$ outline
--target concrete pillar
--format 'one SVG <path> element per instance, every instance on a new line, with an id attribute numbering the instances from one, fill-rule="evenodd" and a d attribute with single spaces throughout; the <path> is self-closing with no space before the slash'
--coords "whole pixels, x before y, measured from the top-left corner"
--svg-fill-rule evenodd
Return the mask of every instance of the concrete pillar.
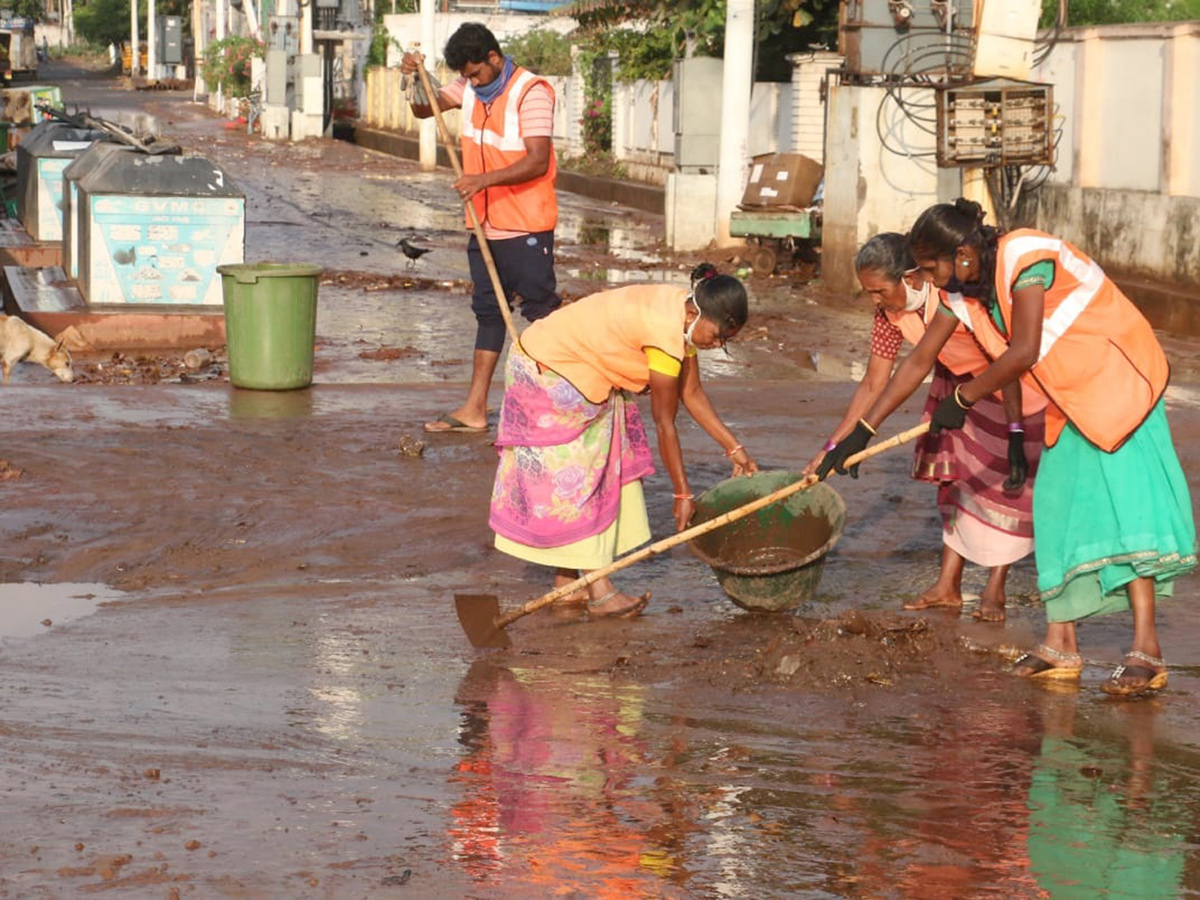
<path id="1" fill-rule="evenodd" d="M 719 247 L 737 246 L 744 242 L 730 236 L 730 215 L 737 207 L 745 187 L 748 153 L 749 112 L 753 83 L 754 31 L 754 0 L 727 0 L 722 90 L 721 127 L 719 144 L 716 207 L 716 239 Z"/>
<path id="2" fill-rule="evenodd" d="M 435 70 L 434 61 L 438 51 L 435 47 L 435 0 L 420 0 L 421 52 L 426 56 L 426 68 L 431 71 Z M 436 168 L 437 161 L 438 131 L 436 119 L 432 118 L 419 121 L 419 163 L 422 170 L 431 171 Z M 399 102 L 406 102 L 402 96 Z"/>
<path id="3" fill-rule="evenodd" d="M 1085 30 L 1078 45 L 1076 60 L 1075 147 L 1075 170 L 1079 187 L 1102 187 L 1101 181 L 1102 155 L 1106 149 L 1102 140 L 1104 107 L 1101 87 L 1104 83 L 1102 70 L 1104 53 L 1104 42 L 1095 28 Z"/>
<path id="4" fill-rule="evenodd" d="M 158 80 L 157 63 L 157 49 L 156 4 L 155 0 L 147 0 L 147 42 L 148 46 L 147 65 L 147 78 L 153 82 Z"/>
<path id="5" fill-rule="evenodd" d="M 214 37 L 215 41 L 222 41 L 226 36 L 226 6 L 227 0 L 215 0 L 215 28 Z M 224 87 L 223 82 L 218 83 L 215 99 L 217 110 L 223 112 L 223 103 Z"/>
<path id="6" fill-rule="evenodd" d="M 1164 183 L 1161 189 L 1169 196 L 1200 197 L 1200 167 L 1196 163 L 1200 136 L 1200 124 L 1196 117 L 1200 110 L 1195 101 L 1196 84 L 1200 84 L 1200 38 L 1194 24 L 1175 26 L 1167 43 L 1164 64 L 1164 117 L 1163 162 Z"/>
<path id="7" fill-rule="evenodd" d="M 822 280 L 833 290 L 844 292 L 857 290 L 853 262 L 859 244 L 880 231 L 907 231 L 919 213 L 940 199 L 948 181 L 941 173 L 948 172 L 955 176 L 952 188 L 956 197 L 962 186 L 958 183 L 958 170 L 938 169 L 926 154 L 934 149 L 935 138 L 908 121 L 880 87 L 831 84 L 828 93 L 827 139 L 825 149 L 825 186 L 822 231 Z M 913 102 L 922 104 L 930 100 L 914 91 Z"/>
<path id="8" fill-rule="evenodd" d="M 564 143 L 564 153 L 568 158 L 581 156 L 583 148 L 582 129 L 581 120 L 585 103 L 585 80 L 580 64 L 581 51 L 577 45 L 571 47 L 572 61 L 572 72 L 568 85 L 567 96 L 564 100 L 567 112 L 566 123 L 567 132 Z"/>
<path id="9" fill-rule="evenodd" d="M 139 15 L 137 1 L 133 0 L 130 5 L 132 55 L 131 53 L 131 68 L 130 73 L 132 77 L 136 76 L 139 71 L 140 56 L 139 49 L 140 38 L 139 37 Z"/>
<path id="10" fill-rule="evenodd" d="M 841 64 L 842 56 L 829 51 L 816 51 L 809 53 L 790 54 L 787 58 L 793 65 L 791 84 L 792 101 L 790 150 L 820 162 L 824 160 L 825 120 L 826 105 L 821 87 L 828 70 Z"/>

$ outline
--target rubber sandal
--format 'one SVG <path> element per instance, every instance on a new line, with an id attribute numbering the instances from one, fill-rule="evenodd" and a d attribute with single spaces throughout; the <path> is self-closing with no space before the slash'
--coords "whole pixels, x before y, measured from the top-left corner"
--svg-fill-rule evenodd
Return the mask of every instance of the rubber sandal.
<path id="1" fill-rule="evenodd" d="M 1119 664 L 1109 678 L 1102 686 L 1103 692 L 1115 696 L 1136 696 L 1159 692 L 1167 686 L 1169 674 L 1165 671 L 1157 671 L 1158 666 L 1165 668 L 1164 659 L 1153 657 L 1138 650 L 1131 650 L 1124 655 L 1126 659 L 1132 658 L 1145 662 L 1146 666 Z M 1122 677 L 1129 675 L 1141 680 L 1132 682 L 1121 682 Z"/>
<path id="2" fill-rule="evenodd" d="M 482 433 L 487 431 L 487 426 L 473 426 L 467 425 L 449 413 L 439 415 L 433 422 L 424 423 L 424 432 L 435 434 L 442 433 Z M 441 424 L 447 427 L 430 427 Z"/>
<path id="3" fill-rule="evenodd" d="M 1082 657 L 1078 654 L 1065 654 L 1041 643 L 1031 651 L 1024 653 L 1014 661 L 1011 671 L 1015 676 L 1035 680 L 1048 681 L 1063 680 L 1079 680 L 1082 674 Z M 1016 669 L 1025 668 L 1031 670 L 1026 674 L 1017 674 Z"/>
<path id="4" fill-rule="evenodd" d="M 638 616 L 648 603 L 652 593 L 647 592 L 632 604 L 623 609 L 612 612 L 600 612 L 595 609 L 622 592 L 614 590 L 589 604 L 589 613 L 592 617 L 601 618 L 632 618 Z"/>

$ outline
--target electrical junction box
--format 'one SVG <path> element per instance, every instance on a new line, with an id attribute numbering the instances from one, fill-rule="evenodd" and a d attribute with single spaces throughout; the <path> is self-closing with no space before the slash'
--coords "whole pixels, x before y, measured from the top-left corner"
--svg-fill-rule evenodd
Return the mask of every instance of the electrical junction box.
<path id="1" fill-rule="evenodd" d="M 703 170 L 714 172 L 718 163 L 723 91 L 723 60 L 709 57 L 691 57 L 675 60 L 673 68 L 673 128 L 675 136 L 674 159 L 676 171 L 698 174 Z"/>
<path id="2" fill-rule="evenodd" d="M 985 81 L 937 89 L 937 163 L 941 167 L 1054 164 L 1053 86 L 1005 79 L 993 79 Z"/>
<path id="3" fill-rule="evenodd" d="M 974 0 L 842 0 L 839 9 L 838 50 L 845 60 L 845 70 L 855 75 L 904 77 L 923 76 L 968 77 L 973 69 L 978 3 Z M 985 0 L 993 5 L 1000 0 Z"/>
<path id="4" fill-rule="evenodd" d="M 999 77 L 1023 80 L 1028 79 L 1031 71 L 1042 0 L 985 0 L 980 17 L 972 74 L 977 78 L 992 78 Z"/>
<path id="5" fill-rule="evenodd" d="M 159 62 L 168 65 L 177 65 L 183 63 L 183 45 L 182 18 L 178 16 L 163 16 L 157 20 Z"/>

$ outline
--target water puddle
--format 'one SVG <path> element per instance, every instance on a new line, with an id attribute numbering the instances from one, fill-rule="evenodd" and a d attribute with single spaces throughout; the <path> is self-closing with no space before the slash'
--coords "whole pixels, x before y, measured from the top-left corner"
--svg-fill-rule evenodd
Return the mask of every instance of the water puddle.
<path id="1" fill-rule="evenodd" d="M 0 584 L 0 639 L 34 637 L 53 628 L 90 615 L 103 603 L 119 599 L 119 595 L 104 585 L 72 583 L 51 584 L 18 583 L 14 584 Z"/>
<path id="2" fill-rule="evenodd" d="M 587 281 L 594 281 L 608 285 L 620 285 L 640 283 L 666 283 L 687 286 L 688 280 L 687 273 L 658 270 L 625 269 L 601 267 L 589 269 L 575 267 L 562 270 L 570 277 Z"/>

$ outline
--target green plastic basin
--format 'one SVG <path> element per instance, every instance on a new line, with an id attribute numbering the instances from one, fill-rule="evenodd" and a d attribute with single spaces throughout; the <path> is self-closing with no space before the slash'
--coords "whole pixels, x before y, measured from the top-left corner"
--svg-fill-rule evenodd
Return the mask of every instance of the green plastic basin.
<path id="1" fill-rule="evenodd" d="M 761 612 L 780 612 L 790 610 L 815 597 L 827 554 L 843 533 L 846 515 L 845 505 L 839 494 L 825 482 L 820 482 L 745 517 L 690 541 L 692 552 L 711 566 L 724 592 L 741 608 Z M 697 511 L 690 524 L 700 524 L 802 479 L 800 472 L 774 471 L 725 480 L 696 498 Z"/>

